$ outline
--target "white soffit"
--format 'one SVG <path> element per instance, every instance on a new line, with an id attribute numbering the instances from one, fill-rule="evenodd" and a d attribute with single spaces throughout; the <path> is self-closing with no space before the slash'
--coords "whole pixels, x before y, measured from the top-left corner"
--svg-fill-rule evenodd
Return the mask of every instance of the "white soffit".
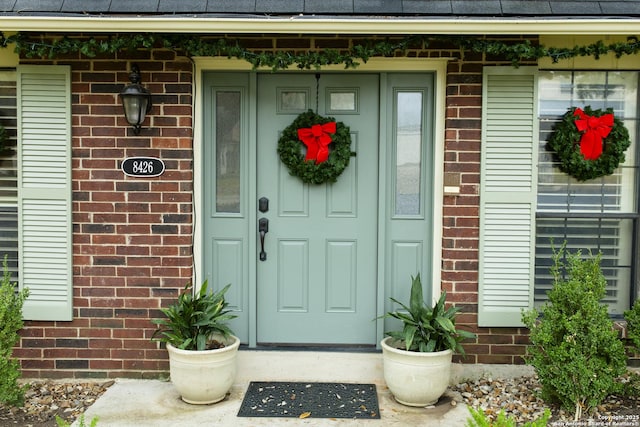
<path id="1" fill-rule="evenodd" d="M 129 32 L 174 33 L 229 34 L 235 33 L 252 34 L 367 34 L 378 35 L 411 34 L 443 34 L 548 35 L 631 34 L 640 33 L 640 19 L 621 19 L 617 18 L 605 19 L 534 19 L 530 18 L 462 19 L 436 19 L 378 18 L 372 19 L 338 18 L 330 19 L 294 15 L 290 17 L 238 18 L 211 17 L 207 18 L 193 17 L 120 16 L 116 17 L 38 16 L 0 16 L 0 27 L 3 31 L 46 32 L 77 32 L 90 33 L 109 32 L 124 33 Z"/>

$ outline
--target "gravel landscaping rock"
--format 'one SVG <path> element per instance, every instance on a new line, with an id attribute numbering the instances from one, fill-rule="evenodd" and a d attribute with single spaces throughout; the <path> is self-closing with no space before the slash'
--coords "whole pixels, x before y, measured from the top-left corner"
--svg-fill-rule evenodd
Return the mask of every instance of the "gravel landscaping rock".
<path id="1" fill-rule="evenodd" d="M 25 403 L 21 408 L 0 406 L 0 427 L 18 426 L 23 427 L 41 427 L 58 426 L 55 419 L 56 415 L 69 422 L 73 422 L 77 418 L 103 394 L 114 382 L 112 380 L 96 382 L 66 381 L 41 380 L 28 383 L 29 387 L 25 394 Z"/>
<path id="2" fill-rule="evenodd" d="M 541 387 L 536 376 L 508 379 L 498 379 L 488 378 L 457 384 L 454 388 L 461 396 L 463 402 L 476 409 L 481 408 L 491 419 L 495 419 L 501 410 L 516 420 L 518 425 L 541 418 L 546 408 L 550 410 L 552 414 L 549 425 L 573 425 L 573 415 L 555 406 L 547 404 L 538 397 Z M 611 396 L 590 415 L 585 414 L 581 420 L 587 425 L 589 420 L 596 422 L 601 422 L 603 426 L 615 425 L 613 420 L 623 417 L 630 422 L 629 426 L 640 427 L 640 419 L 634 416 L 640 416 L 640 396 L 623 397 L 619 396 Z M 623 381 L 629 380 L 627 376 Z M 609 425 L 608 420 L 612 421 Z"/>

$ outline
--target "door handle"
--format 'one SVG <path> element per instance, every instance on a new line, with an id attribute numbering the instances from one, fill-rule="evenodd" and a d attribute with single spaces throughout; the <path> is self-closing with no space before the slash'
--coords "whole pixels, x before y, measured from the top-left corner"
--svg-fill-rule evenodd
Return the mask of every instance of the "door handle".
<path id="1" fill-rule="evenodd" d="M 267 255 L 264 249 L 264 242 L 266 233 L 270 230 L 268 226 L 269 222 L 267 218 L 260 218 L 258 224 L 258 229 L 260 237 L 261 251 L 258 258 L 262 261 L 266 261 Z"/>

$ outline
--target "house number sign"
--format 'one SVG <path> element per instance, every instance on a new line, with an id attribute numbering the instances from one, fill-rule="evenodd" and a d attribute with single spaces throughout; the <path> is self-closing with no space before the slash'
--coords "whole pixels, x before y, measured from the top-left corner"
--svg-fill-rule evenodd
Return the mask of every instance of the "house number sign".
<path id="1" fill-rule="evenodd" d="M 164 172 L 165 168 L 164 162 L 158 158 L 146 157 L 131 157 L 123 160 L 121 167 L 124 174 L 134 177 L 155 177 L 159 176 Z"/>

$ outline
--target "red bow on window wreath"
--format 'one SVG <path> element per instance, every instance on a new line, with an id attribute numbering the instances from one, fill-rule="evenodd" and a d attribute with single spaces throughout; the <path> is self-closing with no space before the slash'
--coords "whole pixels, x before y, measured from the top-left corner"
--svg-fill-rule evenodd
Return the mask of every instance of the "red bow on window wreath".
<path id="1" fill-rule="evenodd" d="M 599 158 L 603 151 L 603 139 L 607 137 L 611 131 L 614 123 L 614 118 L 613 114 L 605 114 L 599 117 L 589 116 L 581 108 L 576 108 L 573 115 L 579 118 L 575 120 L 575 124 L 578 130 L 583 133 L 580 142 L 580 150 L 586 160 L 595 160 Z"/>
<path id="2" fill-rule="evenodd" d="M 330 134 L 334 134 L 336 131 L 336 122 L 329 122 L 321 125 L 317 123 L 310 128 L 302 128 L 298 129 L 298 137 L 307 147 L 307 151 L 305 161 L 311 160 L 315 160 L 316 164 L 324 162 L 328 159 L 329 153 L 329 145 L 332 141 Z"/>

